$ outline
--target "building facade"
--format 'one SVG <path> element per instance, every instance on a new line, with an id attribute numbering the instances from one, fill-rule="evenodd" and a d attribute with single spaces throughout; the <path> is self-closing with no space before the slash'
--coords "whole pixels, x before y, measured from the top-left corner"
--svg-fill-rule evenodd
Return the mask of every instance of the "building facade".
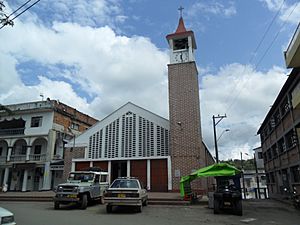
<path id="1" fill-rule="evenodd" d="M 64 179 L 66 179 L 70 171 L 84 170 L 90 167 L 99 167 L 109 173 L 109 179 L 111 183 L 116 177 L 138 177 L 143 184 L 151 191 L 157 191 L 164 192 L 176 190 L 178 189 L 173 187 L 172 178 L 172 165 L 170 149 L 170 126 L 169 121 L 155 114 L 132 103 L 128 102 L 80 135 L 69 142 L 66 146 Z M 213 163 L 212 158 L 207 148 L 206 150 L 207 158 L 207 165 Z"/>
<path id="2" fill-rule="evenodd" d="M 15 191 L 48 190 L 55 186 L 63 180 L 64 154 L 64 144 L 75 135 L 79 134 L 98 121 L 97 120 L 74 109 L 58 101 L 48 99 L 45 101 L 41 101 L 9 105 L 0 105 L 0 185 L 7 185 L 9 191 Z"/>
<path id="3" fill-rule="evenodd" d="M 156 191 L 167 191 L 172 189 L 171 174 L 171 162 L 169 144 L 169 121 L 132 103 L 129 102 L 124 105 L 93 126 L 70 142 L 67 146 L 69 155 L 66 155 L 66 161 L 71 162 L 73 165 L 65 170 L 65 179 L 70 171 L 79 170 L 83 170 L 89 167 L 99 167 L 104 170 L 109 172 L 109 180 L 112 181 L 118 177 L 138 177 L 141 181 L 149 190 Z M 75 142 L 75 147 L 74 152 L 70 150 Z"/>
<path id="4" fill-rule="evenodd" d="M 279 93 L 258 131 L 260 135 L 264 161 L 267 178 L 267 184 L 270 197 L 283 197 L 289 193 L 284 192 L 284 187 L 291 190 L 295 186 L 299 194 L 300 190 L 300 149 L 299 145 L 300 129 L 300 31 L 300 22 L 284 54 L 287 68 L 293 68 L 286 81 Z"/>
<path id="5" fill-rule="evenodd" d="M 169 97 L 170 138 L 170 144 L 172 164 L 172 175 L 173 173 L 172 183 L 174 187 L 179 187 L 180 177 L 188 175 L 198 168 L 202 168 L 206 165 L 205 148 L 202 142 L 200 111 L 198 73 L 195 58 L 196 43 L 194 33 L 190 30 L 186 30 L 182 16 L 180 17 L 178 26 L 175 32 L 166 36 L 170 50 L 170 63 L 168 67 Z M 205 179 L 198 179 L 192 183 L 192 188 L 205 192 L 207 187 Z"/>
<path id="6" fill-rule="evenodd" d="M 282 88 L 280 92 L 258 131 L 260 135 L 265 168 L 266 172 L 268 189 L 270 197 L 281 197 L 285 195 L 284 188 L 291 188 L 294 186 L 299 186 L 300 178 L 299 174 L 300 156 L 299 140 L 300 134 L 300 69 L 294 68 Z"/>

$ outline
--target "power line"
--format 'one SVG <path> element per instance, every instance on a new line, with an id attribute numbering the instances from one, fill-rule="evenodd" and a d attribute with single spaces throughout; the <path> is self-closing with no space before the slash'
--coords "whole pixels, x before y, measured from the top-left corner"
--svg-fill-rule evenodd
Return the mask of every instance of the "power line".
<path id="1" fill-rule="evenodd" d="M 265 51 L 261 58 L 259 60 L 257 64 L 255 65 L 254 70 L 256 70 L 262 61 L 269 51 L 273 45 L 275 41 L 279 35 L 283 28 L 286 24 L 288 19 L 292 14 L 297 7 L 299 3 L 299 0 L 295 5 L 295 6 L 291 11 L 289 15 L 287 17 L 277 33 L 276 34 L 268 47 Z M 242 87 L 229 106 L 226 111 L 230 109 L 234 104 L 236 101 L 236 100 L 241 93 L 241 92 L 245 87 L 246 83 L 249 81 L 250 77 L 249 77 L 244 81 L 244 85 L 243 83 Z"/>
<path id="2" fill-rule="evenodd" d="M 32 0 L 29 0 L 21 6 L 7 17 L 6 16 L 7 23 L 4 23 L 0 28 L 1 29 L 6 25 L 7 25 L 10 20 L 10 22 L 12 21 L 21 15 L 32 7 L 40 1 L 41 0 L 38 0 L 26 8 L 21 12 L 14 17 L 12 19 L 8 20 L 11 15 L 12 15 L 23 7 L 29 2 Z"/>
<path id="3" fill-rule="evenodd" d="M 8 17 L 9 17 L 15 13 L 20 9 L 25 6 L 25 5 L 31 1 L 32 0 L 29 0 L 23 4 L 17 9 L 11 13 Z"/>
<path id="4" fill-rule="evenodd" d="M 270 23 L 264 33 L 254 51 L 252 54 L 252 55 L 248 62 L 244 67 L 243 74 L 245 73 L 247 65 L 250 64 L 252 64 L 251 63 L 255 57 L 258 51 L 258 50 L 265 39 L 267 34 L 278 16 L 286 0 L 283 0 L 279 8 L 276 13 L 273 17 Z M 232 90 L 229 94 L 225 102 L 228 102 L 229 101 L 230 93 L 234 93 L 234 92 L 237 88 L 238 87 L 241 80 L 237 82 L 236 83 L 236 84 Z M 241 93 L 238 93 L 234 98 L 231 104 L 229 105 L 225 111 L 225 112 L 229 110 L 232 106 L 239 95 Z"/>

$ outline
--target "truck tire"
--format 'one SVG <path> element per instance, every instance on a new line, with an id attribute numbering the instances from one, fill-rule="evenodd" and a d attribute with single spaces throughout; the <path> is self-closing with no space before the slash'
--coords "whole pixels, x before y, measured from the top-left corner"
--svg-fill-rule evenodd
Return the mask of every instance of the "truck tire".
<path id="1" fill-rule="evenodd" d="M 107 205 L 106 207 L 106 211 L 107 213 L 111 213 L 112 211 L 112 206 L 111 205 Z"/>
<path id="2" fill-rule="evenodd" d="M 80 208 L 82 209 L 86 209 L 87 208 L 88 198 L 87 200 L 87 195 L 85 194 L 83 194 L 81 199 L 81 203 Z"/>
<path id="3" fill-rule="evenodd" d="M 55 210 L 59 209 L 60 206 L 59 202 L 55 201 L 54 204 L 54 208 Z"/>
<path id="4" fill-rule="evenodd" d="M 216 199 L 214 199 L 214 214 L 219 214 L 220 212 L 220 201 Z"/>
<path id="5" fill-rule="evenodd" d="M 147 206 L 148 204 L 148 199 L 145 199 L 144 203 L 143 201 L 143 206 Z"/>

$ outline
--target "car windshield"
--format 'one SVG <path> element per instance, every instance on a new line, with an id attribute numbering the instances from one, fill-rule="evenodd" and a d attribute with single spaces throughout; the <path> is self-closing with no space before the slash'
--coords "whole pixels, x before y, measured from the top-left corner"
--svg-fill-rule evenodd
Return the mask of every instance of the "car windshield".
<path id="1" fill-rule="evenodd" d="M 69 176 L 69 181 L 80 181 L 82 182 L 93 181 L 94 175 L 93 173 L 71 173 Z"/>
<path id="2" fill-rule="evenodd" d="M 112 183 L 111 188 L 139 188 L 138 182 L 135 180 L 124 180 L 118 179 L 116 180 Z"/>

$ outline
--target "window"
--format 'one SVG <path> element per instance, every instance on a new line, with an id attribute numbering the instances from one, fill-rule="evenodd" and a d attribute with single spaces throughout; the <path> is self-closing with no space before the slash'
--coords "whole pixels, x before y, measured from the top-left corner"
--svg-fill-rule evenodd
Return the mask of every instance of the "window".
<path id="1" fill-rule="evenodd" d="M 3 149 L 4 148 L 0 147 L 0 156 L 2 156 Z"/>
<path id="2" fill-rule="evenodd" d="M 35 145 L 34 148 L 34 154 L 41 154 L 41 150 L 42 146 L 40 145 Z"/>
<path id="3" fill-rule="evenodd" d="M 100 182 L 107 182 L 107 175 L 101 175 L 101 179 Z"/>
<path id="4" fill-rule="evenodd" d="M 300 168 L 299 166 L 295 166 L 290 168 L 293 181 L 293 182 L 297 183 L 300 182 L 300 173 L 299 175 Z"/>
<path id="5" fill-rule="evenodd" d="M 287 148 L 291 148 L 297 145 L 297 136 L 295 132 L 293 131 L 295 130 L 291 130 L 291 131 L 287 133 L 286 138 L 286 142 Z"/>
<path id="6" fill-rule="evenodd" d="M 42 125 L 42 116 L 37 116 L 39 117 L 32 117 L 31 120 L 31 127 L 41 127 Z"/>
<path id="7" fill-rule="evenodd" d="M 174 46 L 173 50 L 179 50 L 188 49 L 188 38 L 184 38 L 182 39 L 174 40 Z"/>
<path id="8" fill-rule="evenodd" d="M 95 176 L 94 183 L 99 183 L 99 179 L 100 175 L 96 174 Z"/>
<path id="9" fill-rule="evenodd" d="M 286 150 L 286 146 L 284 138 L 280 139 L 278 142 L 278 146 L 279 154 L 284 152 Z"/>
<path id="10" fill-rule="evenodd" d="M 79 130 L 79 124 L 75 123 L 72 123 L 71 125 L 71 129 L 78 130 Z"/>
<path id="11" fill-rule="evenodd" d="M 262 152 L 258 152 L 258 159 L 263 159 L 263 155 Z"/>
<path id="12" fill-rule="evenodd" d="M 272 153 L 274 158 L 276 158 L 278 155 L 277 147 L 275 143 L 272 147 Z"/>

